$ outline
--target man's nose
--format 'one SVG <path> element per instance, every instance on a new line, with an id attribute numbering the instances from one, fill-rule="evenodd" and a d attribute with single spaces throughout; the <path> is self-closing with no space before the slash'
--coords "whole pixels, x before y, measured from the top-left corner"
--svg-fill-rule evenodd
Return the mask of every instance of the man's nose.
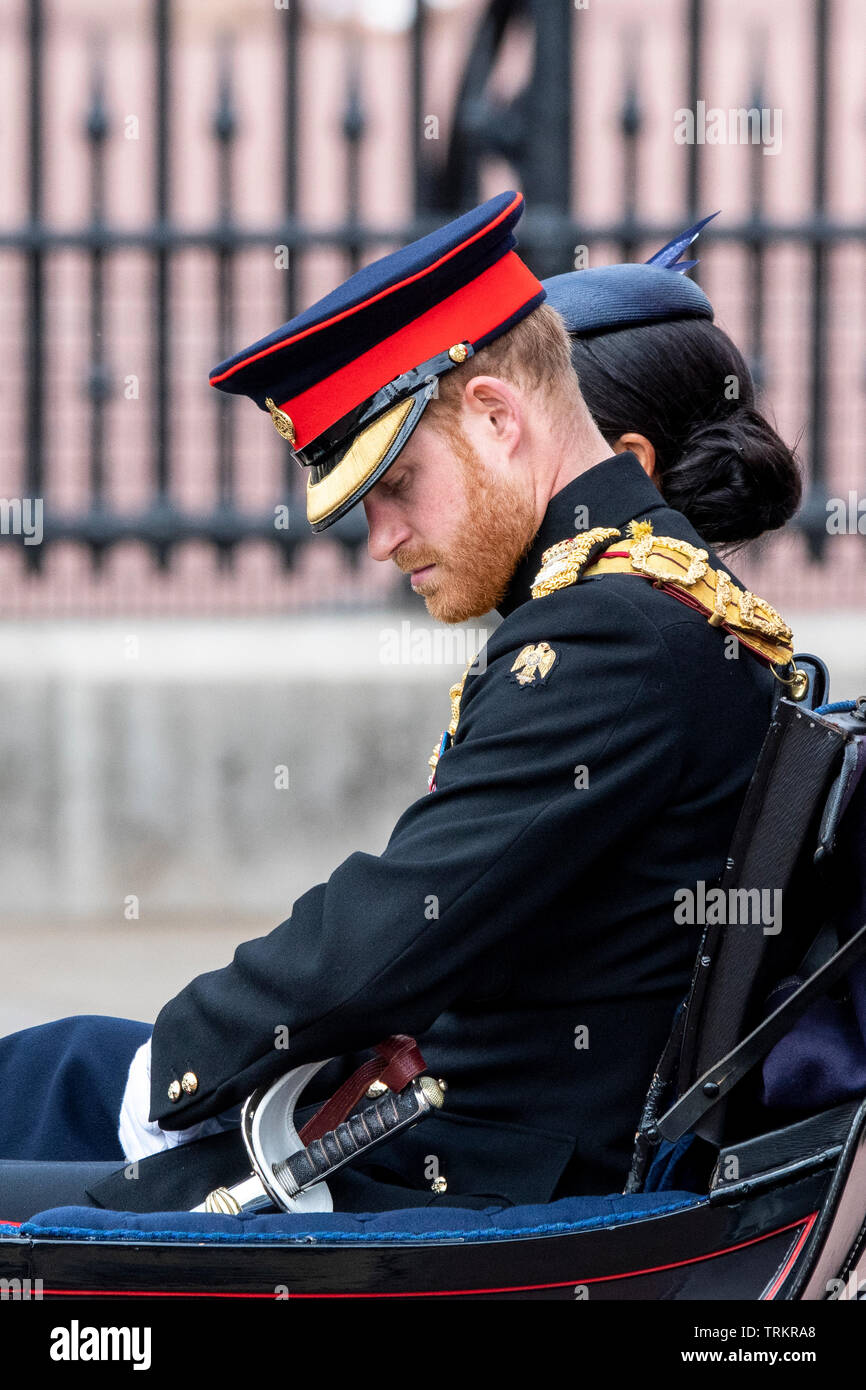
<path id="1" fill-rule="evenodd" d="M 398 548 L 411 538 L 410 527 L 380 498 L 374 498 L 369 494 L 363 500 L 368 526 L 368 553 L 374 560 L 383 561 L 388 560 Z"/>

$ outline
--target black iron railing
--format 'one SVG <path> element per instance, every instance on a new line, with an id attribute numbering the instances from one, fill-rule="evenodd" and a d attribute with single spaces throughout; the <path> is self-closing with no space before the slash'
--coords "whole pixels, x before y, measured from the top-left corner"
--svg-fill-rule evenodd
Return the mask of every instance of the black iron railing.
<path id="1" fill-rule="evenodd" d="M 642 243 L 659 243 L 708 210 L 699 143 L 687 146 L 683 213 L 674 225 L 651 225 L 641 214 L 636 193 L 640 145 L 646 134 L 635 45 L 625 45 L 619 118 L 623 155 L 622 216 L 601 226 L 576 207 L 572 185 L 572 62 L 581 35 L 572 0 L 489 0 L 465 61 L 445 157 L 436 162 L 419 134 L 424 118 L 428 16 L 421 0 L 410 35 L 408 119 L 412 122 L 415 216 L 406 226 L 374 226 L 362 219 L 359 168 L 366 123 L 362 92 L 362 54 L 347 45 L 342 136 L 347 150 L 344 221 L 325 230 L 307 227 L 298 213 L 298 67 L 305 40 L 300 4 L 279 12 L 284 140 L 274 156 L 284 216 L 276 225 L 253 228 L 237 223 L 232 162 L 239 123 L 232 51 L 224 45 L 217 56 L 212 132 L 218 175 L 218 212 L 211 225 L 195 230 L 173 221 L 170 190 L 177 149 L 174 130 L 172 0 L 152 0 L 156 127 L 152 223 L 129 231 L 106 222 L 106 145 L 113 123 L 106 99 L 106 57 L 94 46 L 84 128 L 90 167 L 90 219 L 74 231 L 51 226 L 44 217 L 44 0 L 29 0 L 26 10 L 29 93 L 27 111 L 27 225 L 0 232 L 0 252 L 25 258 L 27 269 L 26 363 L 26 495 L 45 497 L 46 301 L 46 258 L 58 248 L 81 251 L 88 260 L 89 362 L 85 387 L 89 399 L 88 504 L 63 512 L 45 498 L 44 543 L 70 539 L 88 546 L 96 563 L 107 548 L 127 538 L 145 541 L 163 565 L 178 541 L 203 538 L 226 557 L 243 539 L 264 538 L 281 548 L 288 562 L 305 536 L 275 527 L 272 509 L 252 513 L 237 503 L 234 402 L 221 395 L 214 403 L 214 501 L 199 509 L 183 509 L 173 497 L 175 396 L 173 386 L 174 258 L 189 248 L 204 248 L 213 257 L 216 316 L 213 362 L 235 350 L 235 259 L 247 247 L 285 245 L 290 261 L 282 280 L 285 318 L 297 313 L 297 256 L 323 246 L 341 249 L 351 270 L 362 264 L 368 247 L 411 240 L 478 201 L 483 162 L 493 155 L 507 159 L 529 208 L 521 228 L 521 253 L 539 276 L 569 267 L 575 244 L 616 243 L 628 260 Z M 759 147 L 751 152 L 750 213 L 739 225 L 714 225 L 712 239 L 748 250 L 751 322 L 745 347 L 759 387 L 766 377 L 765 260 L 768 247 L 791 242 L 810 251 L 809 486 L 798 520 L 815 558 L 822 558 L 826 539 L 828 275 L 834 249 L 853 240 L 866 245 L 866 221 L 842 224 L 827 214 L 828 66 L 831 0 L 814 0 L 812 198 L 808 217 L 782 224 L 765 215 L 765 164 Z M 132 248 L 147 252 L 152 268 L 152 440 L 150 501 L 142 510 L 124 513 L 106 500 L 106 411 L 115 389 L 106 335 L 106 267 L 113 253 Z M 533 44 L 532 70 L 524 89 L 506 107 L 489 96 L 489 76 L 512 24 L 523 25 Z M 703 0 L 682 0 L 687 31 L 685 87 L 694 108 L 702 93 L 705 49 Z M 364 517 L 357 508 L 329 533 L 353 550 L 365 539 Z M 749 107 L 767 107 L 761 52 L 756 50 Z M 298 495 L 293 464 L 285 479 L 286 496 Z M 38 566 L 43 545 L 26 548 L 28 562 Z"/>

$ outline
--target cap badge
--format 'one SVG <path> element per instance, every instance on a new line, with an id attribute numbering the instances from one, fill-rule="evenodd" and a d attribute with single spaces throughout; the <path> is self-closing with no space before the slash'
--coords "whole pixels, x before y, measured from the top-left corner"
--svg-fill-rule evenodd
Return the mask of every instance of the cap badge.
<path id="1" fill-rule="evenodd" d="M 265 403 L 271 415 L 272 420 L 278 433 L 291 444 L 295 445 L 296 435 L 295 428 L 290 416 L 278 407 L 270 397 L 265 397 Z"/>

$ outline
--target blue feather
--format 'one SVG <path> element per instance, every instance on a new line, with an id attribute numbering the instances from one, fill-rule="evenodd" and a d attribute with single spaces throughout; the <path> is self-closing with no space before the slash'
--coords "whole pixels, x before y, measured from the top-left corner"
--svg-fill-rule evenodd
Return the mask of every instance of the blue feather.
<path id="1" fill-rule="evenodd" d="M 678 258 L 695 240 L 705 225 L 715 217 L 720 214 L 717 212 L 706 217 L 685 231 L 679 234 L 651 257 L 645 264 L 674 270 L 678 273 L 684 273 L 698 264 L 697 260 L 678 262 Z"/>

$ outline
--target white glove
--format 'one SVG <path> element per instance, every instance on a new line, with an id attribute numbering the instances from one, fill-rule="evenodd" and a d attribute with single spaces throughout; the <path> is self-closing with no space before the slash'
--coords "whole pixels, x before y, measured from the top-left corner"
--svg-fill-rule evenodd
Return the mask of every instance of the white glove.
<path id="1" fill-rule="evenodd" d="M 235 1112 L 226 1112 L 225 1116 L 213 1117 L 184 1129 L 166 1131 L 156 1122 L 149 1122 L 151 1082 L 150 1077 L 151 1041 L 149 1038 L 135 1053 L 130 1067 L 119 1117 L 118 1138 L 127 1160 L 134 1161 L 208 1135 L 221 1132 L 236 1123 Z"/>

